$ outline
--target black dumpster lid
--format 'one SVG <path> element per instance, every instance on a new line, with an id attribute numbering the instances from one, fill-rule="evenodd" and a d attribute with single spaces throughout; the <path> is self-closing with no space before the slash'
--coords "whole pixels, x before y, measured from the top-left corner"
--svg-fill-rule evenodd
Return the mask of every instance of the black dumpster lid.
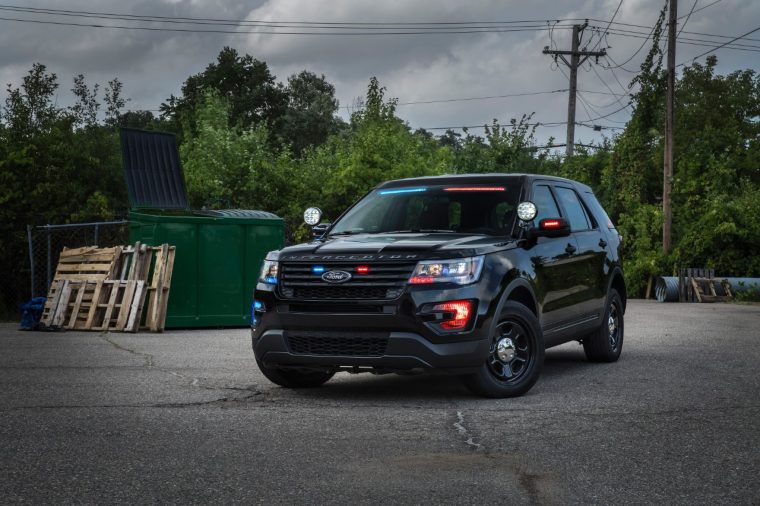
<path id="1" fill-rule="evenodd" d="M 129 198 L 130 208 L 177 209 L 188 209 L 188 204 L 185 183 L 179 157 L 175 135 L 168 133 L 122 128 L 120 133 L 123 163 Z"/>

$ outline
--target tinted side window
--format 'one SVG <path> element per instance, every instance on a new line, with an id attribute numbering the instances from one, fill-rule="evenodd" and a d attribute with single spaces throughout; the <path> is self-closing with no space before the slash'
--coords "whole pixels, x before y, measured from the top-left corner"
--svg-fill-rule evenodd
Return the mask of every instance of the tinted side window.
<path id="1" fill-rule="evenodd" d="M 554 198 L 549 187 L 545 185 L 538 185 L 534 187 L 533 196 L 533 201 L 537 208 L 536 222 L 546 218 L 557 218 L 561 216 Z"/>
<path id="2" fill-rule="evenodd" d="M 572 189 L 560 187 L 555 187 L 559 199 L 563 207 L 567 213 L 567 217 L 572 231 L 586 230 L 590 228 L 590 226 L 584 209 L 576 193 Z"/>
<path id="3" fill-rule="evenodd" d="M 599 223 L 611 230 L 616 228 L 601 205 L 598 200 L 593 193 L 588 192 L 584 195 L 586 195 L 586 201 L 589 205 L 594 215 Z"/>

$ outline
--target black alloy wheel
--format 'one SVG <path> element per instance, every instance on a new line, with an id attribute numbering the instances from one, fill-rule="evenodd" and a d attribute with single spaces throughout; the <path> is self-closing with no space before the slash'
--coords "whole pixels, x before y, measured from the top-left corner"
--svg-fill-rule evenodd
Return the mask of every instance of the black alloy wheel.
<path id="1" fill-rule="evenodd" d="M 525 374 L 528 369 L 532 359 L 530 345 L 530 340 L 524 327 L 517 321 L 509 319 L 499 324 L 491 344 L 488 367 L 497 380 L 509 383 L 516 383 L 520 381 L 521 376 Z"/>
<path id="2" fill-rule="evenodd" d="M 536 316 L 525 306 L 515 301 L 507 301 L 502 309 L 501 316 L 491 338 L 489 353 L 481 367 L 474 373 L 461 377 L 466 386 L 479 395 L 496 398 L 514 397 L 524 394 L 534 385 L 538 378 L 543 364 L 545 348 L 542 333 Z"/>
<path id="3" fill-rule="evenodd" d="M 599 362 L 616 362 L 621 354 L 624 338 L 624 308 L 621 297 L 613 287 L 609 292 L 601 326 L 595 331 L 583 338 L 582 342 L 586 356 L 590 361 Z"/>

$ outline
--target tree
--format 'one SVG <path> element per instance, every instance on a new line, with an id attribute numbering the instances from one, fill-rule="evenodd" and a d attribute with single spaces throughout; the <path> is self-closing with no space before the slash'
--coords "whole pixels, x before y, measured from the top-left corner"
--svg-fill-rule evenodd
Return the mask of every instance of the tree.
<path id="1" fill-rule="evenodd" d="M 453 172 L 453 158 L 451 150 L 439 146 L 436 140 L 411 133 L 408 128 L 395 114 L 396 99 L 384 99 L 385 90 L 374 76 L 368 86 L 365 108 L 354 113 L 351 122 L 351 134 L 347 136 L 334 136 L 325 144 L 309 152 L 302 165 L 301 175 L 306 182 L 304 192 L 311 200 L 312 205 L 319 205 L 325 212 L 327 217 L 334 218 L 375 185 L 385 180 L 448 173 Z"/>
<path id="2" fill-rule="evenodd" d="M 188 195 L 191 206 L 215 209 L 232 208 L 262 209 L 281 215 L 288 215 L 289 203 L 296 188 L 292 183 L 296 177 L 289 153 L 285 151 L 279 152 L 268 143 L 268 130 L 262 125 L 228 127 L 227 120 L 231 105 L 224 99 L 208 91 L 191 120 L 195 126 L 193 135 L 187 136 L 180 149 L 186 180 Z"/>
<path id="3" fill-rule="evenodd" d="M 289 145 L 295 154 L 300 155 L 306 148 L 323 144 L 329 136 L 337 133 L 346 124 L 336 115 L 339 106 L 333 85 L 327 82 L 324 75 L 319 76 L 306 70 L 300 73 L 290 76 L 285 89 L 288 101 L 286 110 L 283 116 L 276 126 L 277 134 L 280 140 L 280 145 Z"/>
<path id="4" fill-rule="evenodd" d="M 208 65 L 203 72 L 189 77 L 182 86 L 182 93 L 180 97 L 171 96 L 161 107 L 162 114 L 178 125 L 182 125 L 186 134 L 195 134 L 194 112 L 202 103 L 206 94 L 210 92 L 224 98 L 228 103 L 228 125 L 239 125 L 244 128 L 259 124 L 270 127 L 284 114 L 287 104 L 287 95 L 282 86 L 277 84 L 266 63 L 256 59 L 249 55 L 240 56 L 234 48 L 225 47 L 220 51 L 216 61 Z"/>

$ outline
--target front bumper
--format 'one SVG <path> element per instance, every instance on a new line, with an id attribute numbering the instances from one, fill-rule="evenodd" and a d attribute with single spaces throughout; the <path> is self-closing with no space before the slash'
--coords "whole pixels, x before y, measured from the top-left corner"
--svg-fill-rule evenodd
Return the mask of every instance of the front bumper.
<path id="1" fill-rule="evenodd" d="M 450 372 L 464 372 L 478 367 L 483 364 L 489 349 L 487 340 L 468 341 L 439 344 L 431 343 L 418 334 L 403 332 L 389 332 L 387 346 L 383 354 L 379 356 L 353 356 L 293 353 L 289 348 L 283 330 L 267 330 L 257 339 L 253 339 L 253 349 L 260 362 L 267 366 L 316 367 L 370 369 L 385 371 L 406 371 L 418 369 L 438 369 Z"/>
<path id="2" fill-rule="evenodd" d="M 258 361 L 267 367 L 305 367 L 384 371 L 437 370 L 453 373 L 464 373 L 480 367 L 488 357 L 492 307 L 482 301 L 491 299 L 483 295 L 481 286 L 475 285 L 445 289 L 429 287 L 418 287 L 403 294 L 399 299 L 391 301 L 336 301 L 317 303 L 305 303 L 278 299 L 270 286 L 259 284 L 254 295 L 266 311 L 256 313 L 257 324 L 252 329 L 252 347 Z M 440 334 L 416 314 L 420 308 L 430 303 L 463 299 L 477 300 L 473 320 L 466 331 L 449 334 Z M 364 355 L 360 352 L 344 353 L 332 353 L 328 350 L 321 350 L 317 353 L 296 349 L 288 337 L 296 333 L 308 339 L 310 333 L 326 339 L 349 339 L 355 342 L 369 335 L 388 340 L 381 352 Z"/>

